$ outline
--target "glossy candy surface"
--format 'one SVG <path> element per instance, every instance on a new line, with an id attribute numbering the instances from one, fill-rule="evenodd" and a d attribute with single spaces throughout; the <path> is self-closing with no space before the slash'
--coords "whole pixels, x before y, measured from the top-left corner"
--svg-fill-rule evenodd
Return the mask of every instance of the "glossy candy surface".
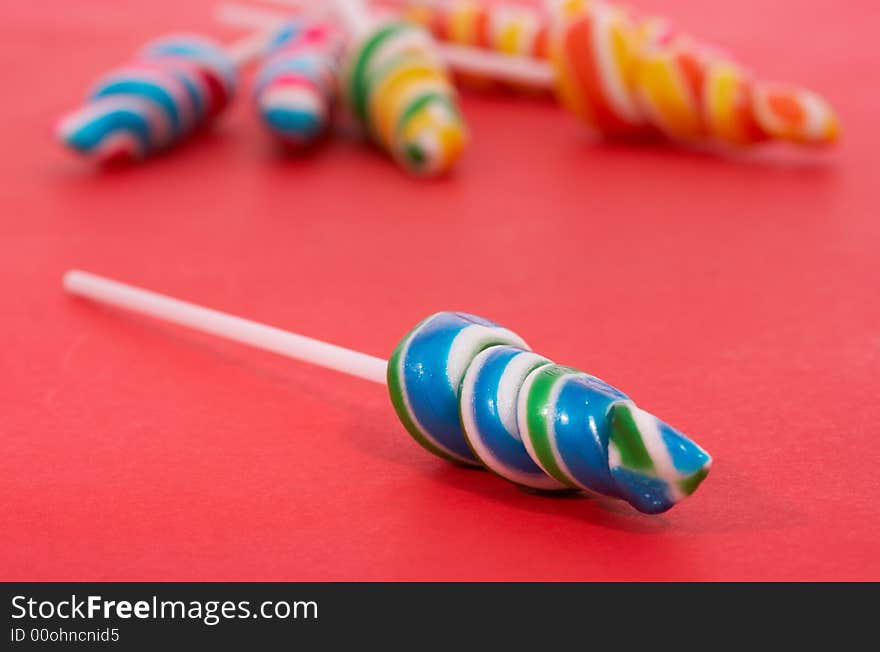
<path id="1" fill-rule="evenodd" d="M 299 146 L 311 144 L 321 137 L 329 127 L 338 92 L 339 72 L 343 42 L 341 32 L 331 23 L 299 21 L 289 25 L 279 33 L 270 45 L 267 57 L 256 74 L 254 90 L 254 97 L 261 120 L 271 134 L 285 144 Z"/>
<path id="2" fill-rule="evenodd" d="M 595 494 L 622 499 L 644 513 L 664 512 L 692 493 L 707 475 L 711 462 L 709 455 L 683 435 L 638 407 L 624 393 L 592 375 L 558 365 L 530 351 L 518 335 L 488 320 L 462 313 L 437 313 L 417 325 L 397 346 L 388 364 L 388 384 L 392 402 L 403 424 L 418 443 L 443 458 L 464 464 L 480 464 L 514 483 L 534 489 L 553 490 L 579 489 Z"/>
<path id="3" fill-rule="evenodd" d="M 174 36 L 156 41 L 144 48 L 135 60 L 108 73 L 97 83 L 84 106 L 64 117 L 58 124 L 58 138 L 74 151 L 101 162 L 137 160 L 168 148 L 220 114 L 229 103 L 235 91 L 237 80 L 236 65 L 219 46 L 209 40 L 193 36 Z"/>
<path id="4" fill-rule="evenodd" d="M 464 45 L 489 49 L 509 54 L 546 58 L 549 53 L 549 22 L 542 13 L 523 6 L 501 5 L 490 7 L 476 0 L 452 0 L 448 2 L 407 2 L 402 10 L 402 17 L 428 28 L 437 39 Z"/>
<path id="5" fill-rule="evenodd" d="M 423 30 L 410 24 L 392 21 L 382 23 L 350 46 L 345 69 L 345 95 L 353 113 L 361 122 L 374 140 L 407 170 L 418 175 L 433 176 L 447 172 L 457 161 L 466 144 L 467 130 L 457 107 L 455 91 L 443 65 L 434 52 L 430 36 Z"/>

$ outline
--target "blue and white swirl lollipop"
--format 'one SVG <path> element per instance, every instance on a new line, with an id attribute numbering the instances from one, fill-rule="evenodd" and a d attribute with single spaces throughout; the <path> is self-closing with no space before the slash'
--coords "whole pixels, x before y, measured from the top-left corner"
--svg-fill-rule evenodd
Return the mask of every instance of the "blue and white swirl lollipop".
<path id="1" fill-rule="evenodd" d="M 438 456 L 456 463 L 485 467 L 520 486 L 549 491 L 576 489 L 625 501 L 644 513 L 662 513 L 693 493 L 709 472 L 711 457 L 689 438 L 640 408 L 624 393 L 592 375 L 554 363 L 534 353 L 518 335 L 489 320 L 459 312 L 438 312 L 419 323 L 401 340 L 388 361 L 74 270 L 65 276 L 65 287 L 72 293 L 153 316 L 387 385 L 394 409 L 405 428 L 421 446 Z"/>
<path id="2" fill-rule="evenodd" d="M 471 464 L 475 461 L 512 482 L 535 489 L 550 490 L 578 489 L 625 501 L 646 514 L 664 512 L 694 491 L 707 474 L 712 460 L 708 454 L 682 434 L 641 409 L 624 393 L 590 374 L 555 364 L 531 352 L 519 336 L 488 320 L 461 313 L 439 313 L 421 322 L 401 341 L 388 363 L 388 387 L 397 414 L 414 439 L 428 450 L 449 460 Z"/>

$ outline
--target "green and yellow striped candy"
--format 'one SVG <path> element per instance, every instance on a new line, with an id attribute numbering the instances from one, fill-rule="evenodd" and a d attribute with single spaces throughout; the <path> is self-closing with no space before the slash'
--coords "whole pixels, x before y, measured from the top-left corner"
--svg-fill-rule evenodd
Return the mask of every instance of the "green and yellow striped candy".
<path id="1" fill-rule="evenodd" d="M 467 142 L 467 131 L 456 103 L 456 94 L 443 65 L 434 52 L 430 36 L 420 28 L 402 22 L 388 22 L 371 31 L 351 47 L 346 68 L 346 97 L 354 115 L 362 122 L 373 139 L 407 170 L 423 176 L 435 176 L 446 172 L 456 163 Z"/>

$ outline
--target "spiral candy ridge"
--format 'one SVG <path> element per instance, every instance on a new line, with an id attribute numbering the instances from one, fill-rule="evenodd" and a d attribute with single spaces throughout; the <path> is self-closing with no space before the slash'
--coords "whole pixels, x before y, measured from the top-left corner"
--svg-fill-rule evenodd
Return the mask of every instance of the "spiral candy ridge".
<path id="1" fill-rule="evenodd" d="M 388 385 L 392 403 L 403 425 L 420 445 L 442 458 L 467 465 L 480 465 L 523 487 L 551 491 L 576 489 L 623 500 L 644 513 L 664 512 L 693 492 L 708 473 L 712 458 L 685 436 L 640 408 L 624 393 L 600 379 L 580 371 L 555 364 L 532 351 L 518 335 L 493 322 L 465 313 L 441 312 L 422 321 L 399 343 L 388 364 Z"/>

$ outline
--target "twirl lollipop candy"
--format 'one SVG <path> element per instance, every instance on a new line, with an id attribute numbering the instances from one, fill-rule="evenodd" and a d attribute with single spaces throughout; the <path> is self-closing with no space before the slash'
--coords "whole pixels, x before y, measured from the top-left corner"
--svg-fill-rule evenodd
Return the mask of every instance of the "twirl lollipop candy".
<path id="1" fill-rule="evenodd" d="M 492 50 L 500 53 L 545 59 L 549 56 L 550 30 L 549 22 L 542 13 L 522 6 L 498 5 L 491 7 L 477 0 L 451 0 L 447 2 L 403 2 L 401 9 L 401 17 L 426 27 L 439 40 L 461 45 Z M 487 90 L 495 86 L 511 86 L 518 90 L 533 93 L 537 90 L 547 91 L 528 86 L 504 84 L 491 76 L 467 74 L 458 72 L 456 77 L 462 84 Z"/>
<path id="2" fill-rule="evenodd" d="M 457 106 L 456 92 L 429 32 L 405 21 L 373 19 L 357 1 L 338 0 L 331 4 L 346 27 L 349 37 L 341 77 L 342 94 L 350 111 L 374 141 L 408 171 L 423 176 L 435 176 L 447 172 L 457 161 L 466 146 L 467 130 Z M 267 28 L 286 19 L 285 15 L 242 5 L 226 4 L 217 13 L 223 20 L 253 27 L 260 25 Z"/>
<path id="3" fill-rule="evenodd" d="M 374 139 L 406 169 L 421 175 L 432 176 L 446 172 L 454 165 L 465 147 L 466 129 L 456 104 L 455 92 L 442 63 L 433 52 L 430 39 L 426 33 L 403 22 L 386 22 L 354 42 L 349 53 L 345 79 L 346 97 L 354 114 L 365 126 Z"/>
<path id="4" fill-rule="evenodd" d="M 420 445 L 437 456 L 460 464 L 483 466 L 518 485 L 541 490 L 579 490 L 623 500 L 644 513 L 662 513 L 693 493 L 708 473 L 712 461 L 708 454 L 684 435 L 640 408 L 624 393 L 592 375 L 556 364 L 534 353 L 517 334 L 481 317 L 455 312 L 441 312 L 426 318 L 401 340 L 388 361 L 78 271 L 67 272 L 63 284 L 70 293 L 165 320 L 380 383 L 387 382 L 392 404 L 404 427 Z"/>
<path id="5" fill-rule="evenodd" d="M 503 5 L 490 6 L 478 0 L 450 0 L 446 2 L 410 0 L 401 4 L 401 17 L 426 27 L 439 40 L 492 50 L 507 54 L 545 58 L 549 57 L 550 27 L 549 21 L 543 13 L 523 6 Z"/>
<path id="6" fill-rule="evenodd" d="M 132 62 L 108 73 L 96 84 L 84 106 L 63 118 L 58 125 L 58 137 L 66 145 L 78 153 L 102 162 L 121 160 L 136 160 L 169 147 L 212 120 L 224 110 L 234 95 L 237 84 L 237 67 L 263 47 L 266 37 L 262 35 L 248 38 L 230 48 L 224 48 L 212 41 L 198 36 L 181 35 L 164 38 L 146 46 Z"/>
<path id="7" fill-rule="evenodd" d="M 558 92 L 564 104 L 601 133 L 612 135 L 636 135 L 659 131 L 674 139 L 693 142 L 714 139 L 734 145 L 746 145 L 770 139 L 784 140 L 804 145 L 819 145 L 834 141 L 839 133 L 837 119 L 827 103 L 814 93 L 800 88 L 767 83 L 753 78 L 746 70 L 716 49 L 670 31 L 661 20 L 636 18 L 621 8 L 601 3 L 590 3 L 587 7 L 564 17 L 553 41 L 552 56 L 558 76 Z"/>
<path id="8" fill-rule="evenodd" d="M 353 113 L 362 123 L 375 141 L 409 171 L 422 175 L 431 176 L 444 173 L 454 165 L 465 147 L 466 129 L 456 103 L 456 95 L 444 65 L 435 52 L 432 39 L 426 31 L 401 21 L 373 21 L 363 10 L 362 6 L 354 0 L 336 0 L 335 6 L 343 18 L 352 37 L 348 50 L 343 82 L 346 99 Z"/>
<path id="9" fill-rule="evenodd" d="M 254 96 L 263 123 L 273 135 L 289 145 L 307 145 L 318 139 L 328 128 L 338 92 L 338 79 L 343 40 L 340 31 L 329 22 L 316 22 L 303 19 L 288 24 L 270 43 L 267 57 L 256 74 Z"/>
<path id="10" fill-rule="evenodd" d="M 647 135 L 659 131 L 677 140 L 696 141 L 715 139 L 738 146 L 775 138 L 801 144 L 824 144 L 837 139 L 838 121 L 826 101 L 806 89 L 758 81 L 729 57 L 686 36 L 672 33 L 663 21 L 654 18 L 642 19 L 621 7 L 598 2 L 571 0 L 561 3 L 556 25 L 551 27 L 552 20 L 538 12 L 494 6 L 490 9 L 468 0 L 455 0 L 444 3 L 406 2 L 404 15 L 428 25 L 438 38 L 496 51 L 552 58 L 556 74 L 556 88 L 563 104 L 599 132 L 611 136 Z"/>
<path id="11" fill-rule="evenodd" d="M 674 33 L 662 19 L 640 17 L 619 6 L 585 0 L 559 0 L 550 18 L 528 10 L 499 7 L 477 8 L 472 3 L 459 1 L 443 4 L 405 1 L 402 15 L 427 24 L 436 34 L 449 40 L 436 49 L 450 67 L 469 76 L 555 91 L 562 104 L 599 134 L 611 137 L 644 137 L 663 134 L 677 141 L 699 143 L 714 141 L 739 146 L 778 139 L 801 145 L 823 145 L 835 141 L 839 131 L 837 118 L 825 99 L 801 87 L 760 81 L 728 56 L 685 35 Z M 520 53 L 531 48 L 533 56 L 500 53 L 517 51 L 510 43 L 519 43 Z M 286 5 L 292 0 L 271 0 Z"/>

